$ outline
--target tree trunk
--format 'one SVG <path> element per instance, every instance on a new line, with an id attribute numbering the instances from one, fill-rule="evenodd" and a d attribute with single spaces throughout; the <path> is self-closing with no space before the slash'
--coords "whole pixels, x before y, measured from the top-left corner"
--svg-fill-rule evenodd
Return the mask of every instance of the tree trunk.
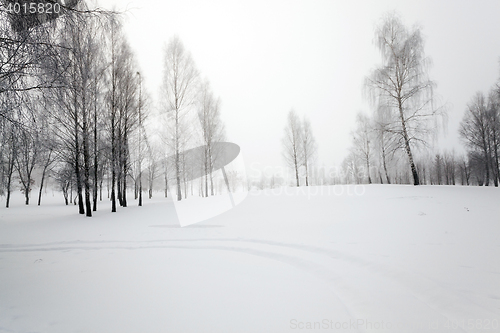
<path id="1" fill-rule="evenodd" d="M 93 211 L 97 211 L 98 190 L 98 161 L 97 140 L 97 127 L 96 123 L 97 121 L 97 117 L 95 114 L 94 121 L 95 122 L 94 129 L 94 180 L 93 201 Z"/>
<path id="2" fill-rule="evenodd" d="M 11 191 L 9 186 L 7 190 L 6 204 L 6 208 L 9 208 L 10 201 Z M 9 181 L 10 183 L 10 180 Z"/>
<path id="3" fill-rule="evenodd" d="M 45 173 L 46 169 L 45 167 L 42 173 L 42 176 L 40 184 L 39 194 L 38 199 L 38 206 L 42 205 L 41 204 L 42 191 L 44 183 Z"/>
<path id="4" fill-rule="evenodd" d="M 7 192 L 6 203 L 6 208 L 9 208 L 10 203 L 11 191 L 12 180 L 12 176 L 14 172 L 14 163 L 15 159 L 14 157 L 14 153 L 12 150 L 10 157 L 8 168 L 8 172 L 6 188 Z"/>
<path id="5" fill-rule="evenodd" d="M 490 169 L 492 169 L 494 186 L 498 188 L 498 174 L 496 166 L 496 150 L 495 139 L 493 139 L 493 148 L 491 145 L 491 140 L 488 140 L 489 154 L 491 156 L 489 160 L 490 162 Z M 492 137 L 494 134 L 493 132 Z"/>
<path id="6" fill-rule="evenodd" d="M 204 163 L 205 171 L 204 169 L 205 179 L 205 197 L 208 197 L 208 183 L 209 165 L 209 161 L 210 155 L 208 149 L 206 149 L 206 154 Z M 203 191 L 203 186 L 202 189 Z"/>
<path id="7" fill-rule="evenodd" d="M 391 184 L 390 179 L 388 175 L 387 165 L 386 162 L 385 149 L 383 149 L 383 156 L 382 154 L 383 161 L 383 165 L 386 178 L 388 184 Z"/>
<path id="8" fill-rule="evenodd" d="M 138 206 L 142 206 L 142 173 L 139 173 L 139 193 L 138 191 L 139 199 Z"/>
<path id="9" fill-rule="evenodd" d="M 187 191 L 188 193 L 187 186 L 187 181 L 186 177 L 185 164 L 184 167 L 183 177 L 184 193 L 184 198 L 187 199 Z"/>
<path id="10" fill-rule="evenodd" d="M 123 166 L 122 170 L 123 174 L 122 189 L 122 205 L 123 207 L 127 207 L 127 197 L 126 193 L 127 189 L 127 184 L 128 162 L 128 118 L 129 117 L 125 116 L 124 123 L 123 135 L 122 158 L 122 166 Z"/>
<path id="11" fill-rule="evenodd" d="M 181 201 L 182 200 L 181 185 L 180 177 L 179 162 L 179 154 L 177 150 L 176 155 L 176 179 L 177 185 L 176 183 L 177 191 L 177 201 Z"/>
<path id="12" fill-rule="evenodd" d="M 127 188 L 126 177 L 127 177 L 125 172 L 124 171 L 123 180 L 123 187 L 122 192 L 123 190 L 122 199 L 123 207 L 127 207 L 127 197 L 126 192 Z M 126 169 L 126 165 L 124 165 L 124 169 Z"/>
<path id="13" fill-rule="evenodd" d="M 372 184 L 372 182 L 370 172 L 370 166 L 368 158 L 367 161 L 367 167 L 368 183 L 371 184 Z"/>
<path id="14" fill-rule="evenodd" d="M 92 217 L 92 207 L 90 193 L 90 159 L 89 152 L 88 135 L 87 131 L 86 124 L 83 125 L 85 131 L 83 143 L 84 147 L 84 177 L 85 197 L 85 201 L 86 217 Z"/>
<path id="15" fill-rule="evenodd" d="M 485 147 L 484 151 L 485 165 L 484 163 L 485 169 L 485 177 L 484 184 L 485 186 L 489 186 L 490 179 L 489 166 L 489 158 L 487 148 Z"/>
<path id="16" fill-rule="evenodd" d="M 177 107 L 176 106 L 175 132 L 176 137 L 175 138 L 175 169 L 176 177 L 177 197 L 177 201 L 181 201 L 182 199 L 181 187 L 180 176 L 180 160 L 179 156 L 180 152 L 179 143 L 179 118 L 178 120 L 179 115 L 179 111 Z M 177 101 L 176 99 L 176 103 L 177 105 Z"/>
<path id="17" fill-rule="evenodd" d="M 102 201 L 102 190 L 103 178 L 102 176 L 100 180 L 99 191 L 99 200 Z"/>
<path id="18" fill-rule="evenodd" d="M 295 157 L 294 161 L 295 167 L 296 183 L 297 188 L 298 187 L 300 186 L 299 181 L 298 166 L 297 160 Z"/>
<path id="19" fill-rule="evenodd" d="M 165 198 L 169 197 L 168 196 L 168 175 L 167 170 L 165 170 L 165 174 L 164 179 L 165 177 L 164 181 L 165 179 Z"/>
<path id="20" fill-rule="evenodd" d="M 82 187 L 80 173 L 79 152 L 79 144 L 77 143 L 74 145 L 76 146 L 75 157 L 75 171 L 77 190 L 78 200 L 79 210 L 79 214 L 85 214 L 85 211 L 83 202 Z M 75 141 L 79 140 L 77 138 Z"/>
<path id="21" fill-rule="evenodd" d="M 63 193 L 65 201 L 65 202 L 66 207 L 69 203 L 68 202 L 68 193 L 67 188 L 65 189 L 63 189 Z"/>
<path id="22" fill-rule="evenodd" d="M 214 189 L 213 176 L 212 171 L 211 169 L 210 176 L 210 184 L 211 192 L 211 196 L 214 196 Z"/>
<path id="23" fill-rule="evenodd" d="M 309 186 L 308 179 L 308 165 L 306 161 L 305 166 L 305 170 L 306 180 L 305 178 L 306 182 L 306 186 Z"/>
<path id="24" fill-rule="evenodd" d="M 111 143 L 112 151 L 111 170 L 112 174 L 111 181 L 111 202 L 112 206 L 111 210 L 112 212 L 116 212 L 116 199 L 115 195 L 116 179 L 116 147 L 115 128 L 115 124 L 114 113 L 113 111 L 111 123 L 112 121 L 111 132 Z"/>
<path id="25" fill-rule="evenodd" d="M 420 185 L 420 183 L 416 167 L 414 162 L 413 157 L 411 150 L 409 139 L 406 127 L 406 123 L 404 117 L 403 110 L 401 102 L 401 99 L 398 99 L 399 107 L 399 111 L 401 122 L 404 141 L 405 145 L 405 149 L 408 157 L 411 170 L 413 178 L 414 185 L 416 186 Z"/>
<path id="26" fill-rule="evenodd" d="M 30 186 L 29 182 L 27 188 L 26 185 L 24 189 L 25 199 L 25 204 L 28 205 L 29 205 L 29 198 L 30 190 L 29 192 Z M 29 181 L 30 181 L 29 177 L 28 180 Z"/>
<path id="27" fill-rule="evenodd" d="M 495 168 L 496 178 L 495 187 L 498 187 L 498 184 L 500 180 L 500 173 L 499 160 L 498 149 L 496 148 L 498 145 L 495 140 L 494 146 L 495 148 L 494 154 L 495 156 Z"/>
<path id="28" fill-rule="evenodd" d="M 122 197 L 122 180 L 121 167 L 121 163 L 119 159 L 119 164 L 118 168 L 121 170 L 118 172 L 117 179 L 117 197 L 119 204 L 122 208 L 123 204 Z"/>

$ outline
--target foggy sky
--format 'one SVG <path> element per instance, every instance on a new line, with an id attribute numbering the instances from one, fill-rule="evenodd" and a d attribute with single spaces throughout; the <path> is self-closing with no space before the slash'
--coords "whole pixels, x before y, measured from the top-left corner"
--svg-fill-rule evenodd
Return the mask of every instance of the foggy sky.
<path id="1" fill-rule="evenodd" d="M 126 10 L 126 32 L 138 59 L 142 76 L 152 97 L 158 101 L 163 65 L 163 48 L 173 35 L 178 35 L 191 53 L 202 76 L 209 79 L 215 94 L 222 98 L 222 118 L 226 125 L 229 140 L 241 146 L 247 166 L 253 163 L 271 166 L 283 166 L 281 143 L 287 113 L 292 107 L 301 115 L 309 116 L 318 145 L 318 163 L 328 165 L 339 164 L 347 154 L 356 113 L 362 111 L 369 114 L 372 110 L 362 91 L 363 79 L 382 61 L 373 43 L 375 27 L 387 11 L 396 10 L 407 25 L 420 24 L 426 43 L 426 55 L 432 59 L 430 76 L 437 84 L 436 92 L 440 103 L 447 106 L 449 118 L 447 131 L 436 145 L 461 151 L 457 130 L 467 103 L 476 91 L 487 92 L 499 76 L 500 38 L 500 1 L 341 1 L 297 0 L 275 1 L 271 0 L 243 1 L 178 0 L 174 1 L 133 0 L 119 1 L 100 1 L 101 6 L 111 8 L 114 2 L 120 10 Z"/>

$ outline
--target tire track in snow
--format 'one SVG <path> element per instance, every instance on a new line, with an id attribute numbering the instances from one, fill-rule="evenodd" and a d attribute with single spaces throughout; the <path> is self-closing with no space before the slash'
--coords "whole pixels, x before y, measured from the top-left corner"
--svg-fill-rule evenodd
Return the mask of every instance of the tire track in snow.
<path id="1" fill-rule="evenodd" d="M 384 297 L 385 293 L 390 302 L 395 294 L 401 293 L 422 304 L 413 305 L 421 310 L 426 307 L 444 320 L 459 322 L 468 318 L 491 318 L 496 314 L 448 291 L 425 277 L 418 277 L 402 270 L 385 264 L 371 262 L 365 259 L 338 251 L 317 246 L 257 239 L 207 238 L 197 239 L 169 239 L 131 242 L 127 241 L 85 241 L 59 242 L 40 244 L 8 245 L 0 245 L 0 252 L 22 252 L 115 249 L 131 250 L 171 248 L 201 250 L 205 249 L 229 251 L 258 256 L 285 263 L 305 271 L 324 281 L 344 305 L 347 312 L 354 318 L 366 318 L 380 321 L 385 309 L 380 309 L 380 297 Z M 371 286 L 361 286 L 352 278 L 348 283 L 346 277 L 366 276 L 366 272 L 370 275 Z M 454 304 L 463 304 L 469 302 L 468 308 L 458 307 Z M 404 296 L 400 302 L 407 303 L 409 298 Z M 459 329 L 454 331 L 474 332 L 476 331 Z M 378 316 L 373 316 L 373 310 L 378 311 Z M 381 285 L 383 286 L 380 291 L 375 290 Z M 171 243 L 182 243 L 176 246 Z M 396 287 L 392 282 L 398 282 Z M 343 274 L 337 273 L 340 269 Z"/>

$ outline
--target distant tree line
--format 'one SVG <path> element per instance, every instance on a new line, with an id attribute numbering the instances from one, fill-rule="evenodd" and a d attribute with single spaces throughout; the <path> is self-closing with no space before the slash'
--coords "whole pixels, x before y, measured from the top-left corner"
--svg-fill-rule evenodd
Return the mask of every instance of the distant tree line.
<path id="1" fill-rule="evenodd" d="M 194 182 L 189 176 L 190 168 L 204 168 L 205 178 L 196 182 L 197 194 L 204 197 L 218 193 L 217 180 L 211 169 L 217 154 L 212 143 L 225 140 L 224 128 L 220 115 L 220 100 L 214 96 L 207 80 L 201 80 L 193 61 L 177 36 L 165 47 L 164 79 L 158 115 L 152 112 L 153 107 L 131 48 L 124 34 L 121 14 L 88 7 L 84 1 L 73 2 L 57 19 L 19 26 L 17 18 L 13 20 L 6 1 L 0 1 L 0 195 L 6 196 L 6 208 L 10 205 L 12 191 L 18 189 L 24 194 L 25 203 L 29 205 L 33 190 L 38 187 L 38 205 L 42 203 L 42 192 L 49 179 L 63 193 L 66 204 L 75 203 L 80 213 L 90 217 L 104 197 L 109 198 L 112 213 L 117 212 L 117 206 L 127 207 L 129 189 L 142 206 L 143 189 L 152 197 L 158 179 L 164 175 L 163 191 L 167 197 L 169 184 L 175 184 L 177 201 L 194 194 Z M 206 149 L 204 159 L 195 166 L 186 164 L 178 158 L 188 146 L 204 145 Z M 170 154 L 176 157 L 172 166 L 168 164 Z"/>
<path id="2" fill-rule="evenodd" d="M 488 186 L 492 183 L 497 187 L 500 180 L 499 155 L 500 153 L 500 87 L 497 83 L 490 91 L 487 97 L 481 92 L 476 93 L 468 104 L 459 129 L 460 136 L 464 143 L 467 150 L 467 155 L 461 164 L 461 173 L 465 177 L 467 185 L 474 184 Z"/>
<path id="3" fill-rule="evenodd" d="M 392 12 L 385 15 L 375 31 L 375 44 L 381 55 L 382 63 L 366 77 L 364 86 L 366 95 L 373 108 L 372 114 L 357 113 L 356 126 L 351 133 L 351 143 L 349 152 L 339 167 L 310 166 L 316 147 L 308 120 L 301 121 L 294 110 L 289 112 L 282 142 L 285 162 L 293 173 L 293 177 L 281 174 L 262 174 L 261 179 L 253 183 L 259 188 L 271 188 L 285 184 L 288 179 L 294 178 L 294 186 L 299 186 L 303 178 L 307 186 L 312 180 L 314 185 L 333 184 L 355 184 L 368 183 L 392 184 L 471 185 L 498 186 L 500 179 L 499 155 L 500 151 L 500 83 L 494 84 L 487 96 L 480 92 L 476 93 L 468 104 L 459 129 L 459 135 L 465 146 L 466 154 L 432 148 L 440 129 L 447 121 L 446 108 L 438 105 L 434 94 L 435 82 L 430 79 L 428 73 L 430 60 L 425 55 L 423 38 L 419 26 L 408 28 L 396 13 Z"/>

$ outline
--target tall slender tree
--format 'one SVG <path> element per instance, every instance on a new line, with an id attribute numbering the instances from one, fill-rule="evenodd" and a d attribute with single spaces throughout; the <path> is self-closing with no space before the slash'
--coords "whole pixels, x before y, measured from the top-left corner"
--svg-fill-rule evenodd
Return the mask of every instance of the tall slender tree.
<path id="1" fill-rule="evenodd" d="M 189 114 L 194 105 L 197 91 L 198 79 L 199 75 L 192 58 L 190 54 L 185 48 L 179 37 L 175 36 L 168 44 L 165 49 L 164 60 L 164 74 L 162 90 L 162 96 L 165 102 L 164 108 L 167 119 L 169 133 L 167 142 L 173 154 L 176 189 L 176 195 L 178 201 L 182 200 L 181 181 L 183 177 L 182 172 L 182 168 L 181 153 L 185 147 L 189 137 L 189 121 L 191 121 Z"/>
<path id="2" fill-rule="evenodd" d="M 354 152 L 364 163 L 366 167 L 366 172 L 368 183 L 370 184 L 372 183 L 370 165 L 372 159 L 373 131 L 371 121 L 367 116 L 359 112 L 356 118 L 357 127 L 353 135 L 353 146 Z"/>
<path id="3" fill-rule="evenodd" d="M 302 163 L 305 168 L 305 185 L 309 187 L 309 178 L 310 164 L 316 153 L 317 147 L 315 139 L 312 132 L 312 127 L 310 122 L 308 118 L 304 117 L 302 124 L 302 134 L 301 138 L 303 143 L 301 144 L 303 161 Z"/>
<path id="4" fill-rule="evenodd" d="M 425 55 L 424 48 L 424 41 L 419 27 L 407 28 L 395 13 L 390 13 L 385 16 L 382 23 L 376 30 L 376 45 L 382 55 L 382 65 L 374 70 L 365 80 L 365 85 L 374 105 L 385 105 L 384 110 L 389 113 L 387 119 L 391 119 L 391 130 L 397 137 L 398 146 L 405 151 L 413 179 L 413 185 L 419 185 L 420 181 L 414 158 L 414 147 L 418 144 L 425 144 L 430 136 L 436 133 L 438 120 L 445 119 L 444 108 L 434 108 L 434 97 L 433 92 L 435 84 L 428 76 L 429 60 Z"/>
<path id="5" fill-rule="evenodd" d="M 285 134 L 282 140 L 283 150 L 283 156 L 288 166 L 292 168 L 295 172 L 296 186 L 298 187 L 300 186 L 299 175 L 299 168 L 301 165 L 303 160 L 303 156 L 302 125 L 300 119 L 295 111 L 293 109 L 288 112 L 287 123 L 285 129 Z"/>
<path id="6" fill-rule="evenodd" d="M 201 86 L 201 91 L 199 95 L 200 100 L 198 110 L 198 117 L 201 127 L 202 140 L 204 144 L 204 154 L 202 164 L 204 176 L 204 196 L 208 198 L 208 184 L 210 180 L 211 195 L 214 195 L 213 178 L 213 165 L 218 155 L 216 144 L 214 143 L 224 141 L 225 136 L 224 127 L 220 115 L 220 99 L 214 97 L 207 80 Z"/>

